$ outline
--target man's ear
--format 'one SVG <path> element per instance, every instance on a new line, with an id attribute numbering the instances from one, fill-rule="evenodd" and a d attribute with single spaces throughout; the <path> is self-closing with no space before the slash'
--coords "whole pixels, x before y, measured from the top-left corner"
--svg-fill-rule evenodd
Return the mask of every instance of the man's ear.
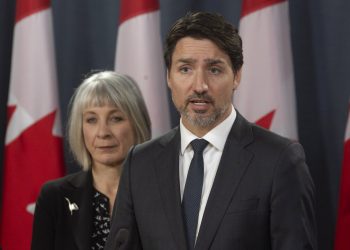
<path id="1" fill-rule="evenodd" d="M 170 81 L 169 76 L 170 72 L 169 74 L 169 70 L 168 68 L 166 72 L 167 84 L 170 89 Z"/>
<path id="2" fill-rule="evenodd" d="M 234 77 L 234 81 L 233 90 L 236 90 L 240 83 L 241 79 L 242 71 L 242 66 L 237 72 Z"/>

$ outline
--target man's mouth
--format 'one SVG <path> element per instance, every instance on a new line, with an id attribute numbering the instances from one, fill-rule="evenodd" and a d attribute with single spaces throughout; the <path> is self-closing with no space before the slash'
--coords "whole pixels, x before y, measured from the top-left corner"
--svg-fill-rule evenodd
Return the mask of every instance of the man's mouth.
<path id="1" fill-rule="evenodd" d="M 211 106 L 211 101 L 207 99 L 200 99 L 194 98 L 189 100 L 188 105 L 189 108 L 196 113 L 204 113 L 208 111 L 210 104 Z"/>
<path id="2" fill-rule="evenodd" d="M 205 105 L 211 102 L 209 100 L 201 99 L 191 99 L 189 102 L 196 105 Z"/>

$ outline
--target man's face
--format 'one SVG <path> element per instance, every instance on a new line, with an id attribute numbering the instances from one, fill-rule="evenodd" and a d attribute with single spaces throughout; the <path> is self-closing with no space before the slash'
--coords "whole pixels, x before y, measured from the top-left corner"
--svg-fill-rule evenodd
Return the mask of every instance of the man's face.
<path id="1" fill-rule="evenodd" d="M 185 127 L 198 136 L 202 136 L 221 122 L 230 114 L 231 110 L 232 97 L 234 89 L 238 86 L 240 79 L 240 70 L 236 75 L 234 74 L 229 56 L 210 40 L 206 39 L 196 39 L 189 37 L 184 37 L 177 42 L 172 57 L 171 65 L 167 75 L 168 85 L 171 90 L 173 102 L 180 113 Z"/>

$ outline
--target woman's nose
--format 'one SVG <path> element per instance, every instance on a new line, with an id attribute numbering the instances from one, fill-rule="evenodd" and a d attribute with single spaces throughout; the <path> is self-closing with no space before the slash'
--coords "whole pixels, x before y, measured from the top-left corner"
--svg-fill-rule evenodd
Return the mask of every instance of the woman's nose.
<path id="1" fill-rule="evenodd" d="M 98 133 L 97 135 L 102 138 L 103 138 L 110 135 L 110 129 L 107 123 L 103 122 L 101 122 L 98 127 Z"/>

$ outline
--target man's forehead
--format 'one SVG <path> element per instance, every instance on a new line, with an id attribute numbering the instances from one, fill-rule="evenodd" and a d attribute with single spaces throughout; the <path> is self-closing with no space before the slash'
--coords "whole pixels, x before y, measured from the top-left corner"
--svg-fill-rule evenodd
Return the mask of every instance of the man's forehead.
<path id="1" fill-rule="evenodd" d="M 228 54 L 218 46 L 212 40 L 208 39 L 199 39 L 191 37 L 184 37 L 179 40 L 176 44 L 175 48 L 172 55 L 173 63 L 180 60 L 184 61 L 185 60 L 189 61 L 198 60 L 204 61 L 208 63 L 218 63 L 227 61 L 231 62 Z"/>

